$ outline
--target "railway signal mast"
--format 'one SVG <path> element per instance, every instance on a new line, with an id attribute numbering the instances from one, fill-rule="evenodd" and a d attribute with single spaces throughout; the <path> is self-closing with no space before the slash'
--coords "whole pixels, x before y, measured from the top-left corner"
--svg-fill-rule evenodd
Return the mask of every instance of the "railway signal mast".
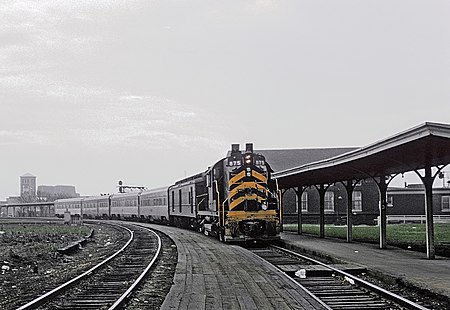
<path id="1" fill-rule="evenodd" d="M 118 189 L 119 193 L 125 193 L 131 191 L 137 190 L 142 191 L 146 189 L 144 186 L 136 186 L 124 185 L 122 181 L 120 179 L 118 182 Z"/>

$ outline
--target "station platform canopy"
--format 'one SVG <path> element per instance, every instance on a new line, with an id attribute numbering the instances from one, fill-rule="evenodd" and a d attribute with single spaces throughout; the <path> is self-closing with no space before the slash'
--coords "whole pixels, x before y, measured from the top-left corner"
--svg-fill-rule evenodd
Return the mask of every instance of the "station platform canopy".
<path id="1" fill-rule="evenodd" d="M 432 166 L 447 165 L 450 161 L 450 125 L 446 124 L 427 122 L 372 144 L 326 159 L 281 171 L 275 172 L 273 176 L 278 182 L 280 188 L 288 188 L 330 183 L 346 180 L 358 180 L 373 177 L 379 177 L 423 169 Z"/>
<path id="2" fill-rule="evenodd" d="M 8 203 L 0 205 L 2 207 L 26 207 L 43 206 L 53 206 L 54 204 L 54 202 L 35 202 L 23 203 L 17 202 L 15 203 Z"/>
<path id="3" fill-rule="evenodd" d="M 439 123 L 427 122 L 364 147 L 359 148 L 325 159 L 276 172 L 273 175 L 277 182 L 279 189 L 297 188 L 297 192 L 301 192 L 305 187 L 314 185 L 319 192 L 320 200 L 319 214 L 320 237 L 324 237 L 325 216 L 324 211 L 324 196 L 328 185 L 341 181 L 346 186 L 348 203 L 347 210 L 347 239 L 350 243 L 352 239 L 352 192 L 356 183 L 360 180 L 371 178 L 377 183 L 380 195 L 380 208 L 379 212 L 380 224 L 380 248 L 386 248 L 387 242 L 386 223 L 387 205 L 386 196 L 388 184 L 396 174 L 412 171 L 416 172 L 424 184 L 425 201 L 427 257 L 433 260 L 435 256 L 434 241 L 432 184 L 435 178 L 442 169 L 450 163 L 450 125 Z M 301 233 L 301 208 L 298 206 L 298 219 L 299 233 Z"/>

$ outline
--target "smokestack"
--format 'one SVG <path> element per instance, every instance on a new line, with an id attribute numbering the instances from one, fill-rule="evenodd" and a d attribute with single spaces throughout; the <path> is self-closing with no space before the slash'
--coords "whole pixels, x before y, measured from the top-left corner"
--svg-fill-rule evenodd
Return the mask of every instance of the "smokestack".
<path id="1" fill-rule="evenodd" d="M 253 153 L 253 143 L 247 143 L 246 146 L 246 152 L 250 152 Z"/>
<path id="2" fill-rule="evenodd" d="M 231 144 L 231 154 L 235 154 L 240 152 L 239 151 L 240 145 L 238 144 Z"/>

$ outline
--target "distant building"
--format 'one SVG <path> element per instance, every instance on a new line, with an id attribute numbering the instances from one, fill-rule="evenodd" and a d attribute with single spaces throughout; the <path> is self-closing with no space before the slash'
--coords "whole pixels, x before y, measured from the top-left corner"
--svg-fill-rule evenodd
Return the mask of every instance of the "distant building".
<path id="1" fill-rule="evenodd" d="M 388 215 L 423 215 L 425 211 L 425 193 L 423 184 L 405 184 L 405 188 L 393 187 L 388 188 L 387 196 L 388 202 Z M 433 188 L 433 215 L 450 215 L 450 187 L 441 187 L 437 188 Z"/>
<path id="2" fill-rule="evenodd" d="M 25 173 L 27 174 L 20 176 L 20 194 L 22 197 L 25 196 L 35 196 L 36 194 L 36 176 L 33 175 L 29 173 Z"/>
<path id="3" fill-rule="evenodd" d="M 35 201 L 36 193 L 36 176 L 33 175 L 29 173 L 26 174 L 21 176 L 20 177 L 20 196 L 22 201 L 25 202 L 31 202 Z"/>
<path id="4" fill-rule="evenodd" d="M 67 185 L 57 185 L 53 186 L 45 185 L 38 185 L 37 195 L 40 199 L 45 198 L 42 200 L 50 201 L 58 199 L 67 198 L 75 198 L 80 196 L 76 191 L 75 186 Z"/>

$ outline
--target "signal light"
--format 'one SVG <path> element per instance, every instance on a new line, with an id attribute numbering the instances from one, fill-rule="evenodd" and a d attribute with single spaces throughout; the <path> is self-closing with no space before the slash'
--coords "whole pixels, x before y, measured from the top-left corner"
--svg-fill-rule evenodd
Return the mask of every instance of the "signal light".
<path id="1" fill-rule="evenodd" d="M 252 156 L 250 154 L 246 154 L 248 155 L 245 155 L 245 163 L 247 164 L 251 164 L 252 162 Z"/>

